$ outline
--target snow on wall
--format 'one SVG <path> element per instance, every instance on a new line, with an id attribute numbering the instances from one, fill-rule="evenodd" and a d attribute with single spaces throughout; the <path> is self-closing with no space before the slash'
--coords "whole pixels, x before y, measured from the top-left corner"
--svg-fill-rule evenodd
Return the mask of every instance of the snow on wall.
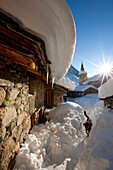
<path id="1" fill-rule="evenodd" d="M 99 97 L 103 99 L 107 97 L 113 96 L 113 79 L 112 78 L 110 79 L 105 83 L 101 86 L 99 88 Z"/>
<path id="2" fill-rule="evenodd" d="M 52 75 L 54 77 L 57 79 L 61 79 L 65 74 L 67 72 L 70 65 L 71 64 L 75 46 L 75 26 L 74 21 L 69 8 L 65 1 L 65 0 L 35 0 L 5 0 L 0 0 L 0 8 L 1 8 L 19 20 L 20 20 L 24 28 L 26 28 L 41 37 L 45 42 L 46 50 L 48 58 L 52 63 L 51 65 Z"/>

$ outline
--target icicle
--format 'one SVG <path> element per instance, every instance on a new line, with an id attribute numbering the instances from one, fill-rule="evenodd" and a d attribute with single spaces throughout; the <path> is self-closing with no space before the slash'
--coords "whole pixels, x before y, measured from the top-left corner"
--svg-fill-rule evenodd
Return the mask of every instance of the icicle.
<path id="1" fill-rule="evenodd" d="M 48 81 L 49 73 L 49 64 L 47 64 L 47 83 L 48 85 Z"/>
<path id="2" fill-rule="evenodd" d="M 53 86 L 55 78 L 54 76 L 52 79 L 52 88 L 53 90 Z"/>

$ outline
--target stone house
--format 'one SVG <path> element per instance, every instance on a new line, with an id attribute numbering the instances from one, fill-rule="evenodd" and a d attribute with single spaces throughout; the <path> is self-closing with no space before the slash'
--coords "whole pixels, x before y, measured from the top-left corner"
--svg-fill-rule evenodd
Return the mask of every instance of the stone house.
<path id="1" fill-rule="evenodd" d="M 39 37 L 20 27 L 19 22 L 8 15 L 1 10 L 0 13 L 1 18 L 0 21 L 0 165 L 0 169 L 4 170 L 7 169 L 11 169 L 15 156 L 19 149 L 21 145 L 26 139 L 30 130 L 35 123 L 43 123 L 43 120 L 39 118 L 44 114 L 44 107 L 52 107 L 53 105 L 57 106 L 63 99 L 63 94 L 68 90 L 63 87 L 55 84 L 52 89 L 51 81 L 52 83 L 51 76 L 51 70 L 49 66 L 51 63 L 48 59 L 46 54 L 45 45 L 44 41 Z M 49 75 L 48 80 L 48 85 L 47 82 L 47 66 Z"/>

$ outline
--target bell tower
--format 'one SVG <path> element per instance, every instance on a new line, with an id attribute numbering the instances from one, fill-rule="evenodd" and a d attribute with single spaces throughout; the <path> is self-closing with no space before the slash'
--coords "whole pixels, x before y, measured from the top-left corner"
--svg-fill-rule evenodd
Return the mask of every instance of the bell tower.
<path id="1" fill-rule="evenodd" d="M 81 69 L 79 73 L 79 85 L 82 85 L 85 80 L 87 80 L 87 71 L 86 73 L 83 65 L 83 63 L 81 63 Z"/>

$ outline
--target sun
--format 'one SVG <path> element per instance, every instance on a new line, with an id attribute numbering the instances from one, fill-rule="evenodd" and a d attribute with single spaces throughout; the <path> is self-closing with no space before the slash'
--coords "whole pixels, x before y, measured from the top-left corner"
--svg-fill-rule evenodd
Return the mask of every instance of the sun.
<path id="1" fill-rule="evenodd" d="M 102 63 L 104 64 L 101 63 L 98 70 L 100 73 L 101 74 L 105 75 L 106 76 L 111 75 L 113 67 L 113 63 L 106 62 L 108 63 Z"/>
<path id="2" fill-rule="evenodd" d="M 98 64 L 90 61 L 88 61 L 89 63 L 95 66 L 95 74 L 99 75 L 98 76 L 98 79 L 102 80 L 101 81 L 101 86 L 103 84 L 104 80 L 108 80 L 109 78 L 113 78 L 113 62 L 110 61 L 111 56 L 107 57 L 106 58 L 108 60 L 105 60 L 105 58 L 104 53 L 102 56 L 102 60 L 100 60 L 102 61 L 98 60 Z"/>
<path id="3" fill-rule="evenodd" d="M 102 75 L 101 86 L 103 83 L 105 78 L 106 79 L 108 80 L 109 78 L 113 78 L 113 62 L 110 62 L 109 58 L 106 62 L 105 59 L 105 58 L 103 55 L 103 61 L 100 62 L 99 60 L 100 65 L 95 65 L 98 67 L 99 77 L 98 77 L 99 79 Z"/>

